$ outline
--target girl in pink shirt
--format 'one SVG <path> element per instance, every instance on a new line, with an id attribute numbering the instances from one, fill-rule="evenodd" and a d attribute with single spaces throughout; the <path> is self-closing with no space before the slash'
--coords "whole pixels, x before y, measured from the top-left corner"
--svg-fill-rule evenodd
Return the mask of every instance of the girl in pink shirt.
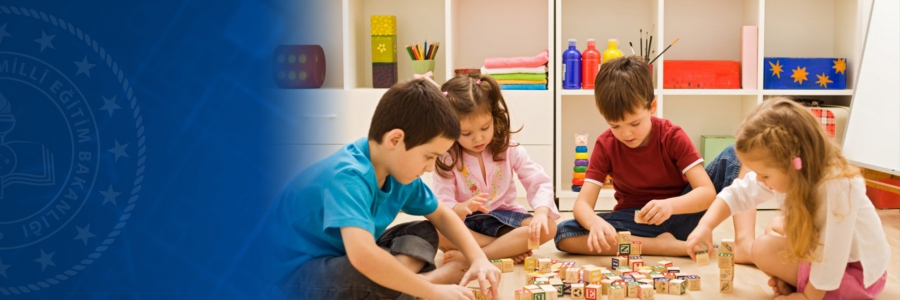
<path id="1" fill-rule="evenodd" d="M 519 131 L 511 131 L 509 113 L 497 82 L 489 76 L 473 75 L 462 75 L 449 80 L 441 88 L 456 111 L 460 120 L 462 135 L 450 150 L 437 161 L 437 176 L 434 176 L 433 189 L 439 200 L 452 208 L 467 226 L 489 259 L 512 258 L 518 263 L 531 254 L 528 243 L 530 238 L 533 245 L 540 245 L 554 238 L 557 226 L 555 220 L 560 217 L 554 201 L 553 184 L 541 166 L 530 159 L 524 148 L 510 140 L 511 134 Z M 527 213 L 526 209 L 516 203 L 515 174 L 527 191 L 527 199 L 534 212 L 533 216 Z M 464 258 L 451 243 L 442 237 L 439 246 L 445 253 L 445 262 Z"/>

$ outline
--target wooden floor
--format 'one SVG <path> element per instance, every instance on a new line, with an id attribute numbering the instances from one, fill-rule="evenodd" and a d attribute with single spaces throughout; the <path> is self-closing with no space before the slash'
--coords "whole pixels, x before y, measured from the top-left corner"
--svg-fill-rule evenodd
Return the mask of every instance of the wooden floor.
<path id="1" fill-rule="evenodd" d="M 722 294 L 718 292 L 718 268 L 715 262 L 709 265 L 700 267 L 693 263 L 690 258 L 654 256 L 644 256 L 645 261 L 669 260 L 682 269 L 683 273 L 701 275 L 701 291 L 689 291 L 684 295 L 656 295 L 656 299 L 771 299 L 775 296 L 766 283 L 769 277 L 753 266 L 736 265 L 734 282 L 735 290 L 733 294 Z M 878 211 L 892 251 L 890 263 L 888 267 L 888 278 L 885 290 L 877 299 L 900 299 L 900 209 Z M 534 257 L 547 257 L 554 258 L 560 261 L 575 261 L 577 265 L 592 264 L 609 268 L 610 264 L 610 256 L 598 257 L 571 255 L 558 251 L 552 241 L 545 244 L 538 250 L 534 251 Z M 514 272 L 504 273 L 501 281 L 500 298 L 514 300 L 514 290 L 519 289 L 525 284 L 525 272 L 521 264 L 515 266 Z M 714 230 L 714 241 L 734 237 L 733 224 L 729 218 Z M 780 215 L 780 211 L 759 211 L 757 219 L 757 233 L 761 234 L 767 223 L 774 217 Z M 395 224 L 424 218 L 401 214 L 395 221 Z M 563 212 L 561 220 L 573 219 L 572 212 Z M 443 256 L 439 252 L 438 261 Z M 568 296 L 560 299 L 570 299 Z"/>

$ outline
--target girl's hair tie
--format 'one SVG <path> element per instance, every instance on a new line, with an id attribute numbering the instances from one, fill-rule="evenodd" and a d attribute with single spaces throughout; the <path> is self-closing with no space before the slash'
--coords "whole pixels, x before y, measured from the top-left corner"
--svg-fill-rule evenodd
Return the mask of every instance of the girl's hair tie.
<path id="1" fill-rule="evenodd" d="M 476 82 L 477 85 L 480 85 L 481 84 L 481 80 L 479 78 Z"/>
<path id="2" fill-rule="evenodd" d="M 442 93 L 444 97 L 447 97 L 448 96 L 448 92 L 447 91 L 443 91 Z"/>
<path id="3" fill-rule="evenodd" d="M 792 163 L 795 170 L 801 170 L 802 168 L 802 161 L 800 157 L 795 157 L 794 159 L 793 157 Z"/>

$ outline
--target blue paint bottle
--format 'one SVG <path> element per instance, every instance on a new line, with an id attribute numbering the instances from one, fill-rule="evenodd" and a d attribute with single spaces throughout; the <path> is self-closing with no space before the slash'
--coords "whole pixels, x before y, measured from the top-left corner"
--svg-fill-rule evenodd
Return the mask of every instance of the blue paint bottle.
<path id="1" fill-rule="evenodd" d="M 582 83 L 582 71 L 581 54 L 576 47 L 576 39 L 569 39 L 568 44 L 568 48 L 563 53 L 562 67 L 563 81 L 563 89 L 581 89 Z"/>

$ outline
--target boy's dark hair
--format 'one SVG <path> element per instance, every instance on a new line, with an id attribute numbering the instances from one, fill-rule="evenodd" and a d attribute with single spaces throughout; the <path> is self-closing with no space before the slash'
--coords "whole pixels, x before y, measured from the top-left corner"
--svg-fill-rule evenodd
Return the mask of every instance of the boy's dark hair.
<path id="1" fill-rule="evenodd" d="M 499 83 L 493 78 L 488 75 L 470 74 L 459 75 L 449 80 L 441 86 L 441 90 L 448 93 L 447 98 L 450 105 L 461 120 L 489 113 L 493 119 L 493 139 L 487 144 L 492 152 L 494 161 L 500 161 L 505 160 L 505 154 L 510 144 L 511 135 L 522 130 L 512 130 L 508 108 L 501 92 Z M 436 170 L 439 175 L 446 177 L 462 158 L 463 149 L 456 141 L 449 151 L 451 158 L 449 162 L 438 160 L 436 164 Z"/>
<path id="2" fill-rule="evenodd" d="M 650 109 L 655 96 L 654 92 L 651 71 L 648 65 L 642 58 L 632 55 L 603 63 L 600 68 L 595 80 L 595 101 L 600 112 L 607 121 L 614 122 L 622 121 L 626 114 L 634 114 L 639 108 Z"/>
<path id="3" fill-rule="evenodd" d="M 368 135 L 369 140 L 374 141 L 380 144 L 385 133 L 394 129 L 401 129 L 405 132 L 404 142 L 407 150 L 426 143 L 439 136 L 452 140 L 457 140 L 461 133 L 460 124 L 457 116 L 436 84 L 422 79 L 418 79 L 410 81 L 400 82 L 391 87 L 380 100 L 373 115 Z"/>

